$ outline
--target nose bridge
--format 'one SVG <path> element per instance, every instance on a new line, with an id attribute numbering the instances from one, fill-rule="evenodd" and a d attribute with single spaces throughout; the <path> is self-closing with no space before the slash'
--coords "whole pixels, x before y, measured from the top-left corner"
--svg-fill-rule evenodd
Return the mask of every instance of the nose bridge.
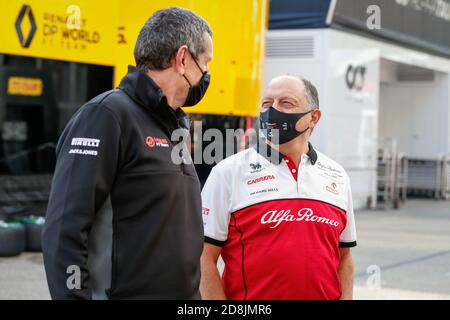
<path id="1" fill-rule="evenodd" d="M 282 111 L 280 109 L 280 100 L 278 98 L 274 98 L 272 105 L 272 107 L 278 111 Z"/>

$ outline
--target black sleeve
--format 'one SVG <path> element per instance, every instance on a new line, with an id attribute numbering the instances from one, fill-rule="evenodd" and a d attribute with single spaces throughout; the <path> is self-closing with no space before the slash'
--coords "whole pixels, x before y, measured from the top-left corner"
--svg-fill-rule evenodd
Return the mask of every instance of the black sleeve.
<path id="1" fill-rule="evenodd" d="M 357 242 L 355 241 L 351 242 L 339 242 L 339 247 L 342 248 L 350 248 L 355 247 L 357 246 Z"/>
<path id="2" fill-rule="evenodd" d="M 89 282 L 89 271 L 87 267 L 88 249 L 87 245 L 89 232 L 96 213 L 108 197 L 114 180 L 120 159 L 120 126 L 112 111 L 99 104 L 90 104 L 83 107 L 70 121 L 59 140 L 57 148 L 57 159 L 47 211 L 46 222 L 43 233 L 43 248 L 45 269 L 50 292 L 52 299 L 92 299 Z M 75 273 L 68 273 L 69 266 L 76 266 L 80 271 L 81 289 L 72 288 L 67 287 L 67 279 Z"/>

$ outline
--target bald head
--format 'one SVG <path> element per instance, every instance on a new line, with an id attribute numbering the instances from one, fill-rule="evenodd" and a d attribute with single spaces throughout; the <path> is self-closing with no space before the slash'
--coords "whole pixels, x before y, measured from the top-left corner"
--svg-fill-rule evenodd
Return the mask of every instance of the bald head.
<path id="1" fill-rule="evenodd" d="M 319 107 L 318 93 L 314 85 L 308 80 L 304 78 L 292 75 L 282 75 L 272 79 L 269 84 L 264 95 L 262 103 L 263 107 L 268 107 L 270 104 L 279 103 L 282 110 L 285 105 L 288 113 L 291 105 L 296 107 L 297 111 L 294 112 L 305 112 Z M 301 111 L 297 110 L 301 108 Z"/>

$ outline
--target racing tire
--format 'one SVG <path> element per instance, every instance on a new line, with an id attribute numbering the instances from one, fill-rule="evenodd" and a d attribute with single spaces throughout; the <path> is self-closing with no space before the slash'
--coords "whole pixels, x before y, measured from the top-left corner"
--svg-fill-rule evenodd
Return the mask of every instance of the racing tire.
<path id="1" fill-rule="evenodd" d="M 5 257 L 16 256 L 20 254 L 25 250 L 26 242 L 25 230 L 24 226 L 18 223 L 10 223 L 0 222 L 0 257 Z"/>

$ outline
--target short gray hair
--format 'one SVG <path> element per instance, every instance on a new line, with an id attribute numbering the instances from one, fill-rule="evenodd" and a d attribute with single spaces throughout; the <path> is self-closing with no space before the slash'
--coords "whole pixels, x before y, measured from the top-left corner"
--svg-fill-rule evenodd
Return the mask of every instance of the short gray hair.
<path id="1" fill-rule="evenodd" d="M 310 110 L 317 109 L 319 108 L 319 101 L 318 92 L 315 86 L 308 80 L 305 78 L 301 77 L 299 78 L 303 81 L 305 88 L 305 93 Z"/>
<path id="2" fill-rule="evenodd" d="M 204 33 L 207 32 L 212 38 L 212 31 L 208 23 L 202 18 L 190 10 L 178 7 L 170 7 L 156 12 L 147 20 L 140 32 L 135 45 L 134 54 L 137 67 L 145 71 L 150 70 L 164 70 L 170 66 L 170 61 L 182 45 L 187 45 L 192 55 L 196 58 L 205 51 L 204 44 Z"/>

